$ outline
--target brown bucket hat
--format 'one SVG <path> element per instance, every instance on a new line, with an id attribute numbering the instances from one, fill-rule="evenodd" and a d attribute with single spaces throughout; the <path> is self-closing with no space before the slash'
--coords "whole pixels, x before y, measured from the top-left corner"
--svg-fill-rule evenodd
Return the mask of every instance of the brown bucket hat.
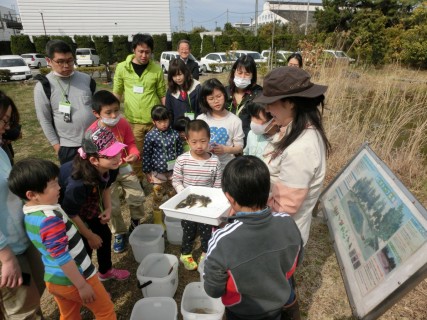
<path id="1" fill-rule="evenodd" d="M 311 77 L 309 73 L 299 68 L 285 66 L 287 67 L 280 67 L 273 70 L 265 76 L 263 84 L 263 93 L 253 100 L 256 103 L 265 104 L 269 104 L 286 97 L 303 97 L 312 98 L 317 97 L 325 93 L 327 89 L 327 86 L 314 84 L 310 80 Z"/>

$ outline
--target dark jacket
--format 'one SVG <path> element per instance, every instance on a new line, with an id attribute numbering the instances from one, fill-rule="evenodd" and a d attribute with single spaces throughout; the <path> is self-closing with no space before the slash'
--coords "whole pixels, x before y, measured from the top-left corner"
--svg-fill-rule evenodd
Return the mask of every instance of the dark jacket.
<path id="1" fill-rule="evenodd" d="M 119 170 L 110 170 L 104 181 L 100 176 L 99 184 L 95 186 L 84 184 L 83 180 L 74 180 L 71 175 L 73 170 L 73 161 L 70 161 L 60 166 L 60 173 L 58 178 L 61 189 L 60 194 L 61 194 L 59 202 L 68 216 L 72 217 L 79 215 L 83 221 L 97 218 L 101 212 L 100 204 L 100 200 L 103 190 L 111 186 L 111 185 L 115 180 Z"/>
<path id="2" fill-rule="evenodd" d="M 166 107 L 171 114 L 173 119 L 172 118 L 173 127 L 174 127 L 176 120 L 180 117 L 185 115 L 185 113 L 194 113 L 194 120 L 201 113 L 199 103 L 200 83 L 195 79 L 190 89 L 187 93 L 187 98 L 183 99 L 180 92 L 173 93 L 169 90 L 167 91 L 166 96 Z"/>
<path id="3" fill-rule="evenodd" d="M 242 126 L 245 137 L 244 138 L 244 146 L 246 146 L 247 135 L 250 130 L 251 117 L 247 111 L 246 104 L 254 99 L 258 95 L 262 93 L 262 87 L 257 84 L 251 88 L 246 90 L 245 94 L 240 104 L 238 106 L 233 99 L 233 93 L 231 90 L 230 86 L 226 86 L 227 98 L 227 106 L 228 110 L 234 114 L 238 115 L 242 122 Z"/>
<path id="4" fill-rule="evenodd" d="M 189 58 L 188 59 L 186 64 L 190 71 L 192 75 L 193 79 L 198 80 L 199 80 L 199 66 L 197 62 Z"/>
<path id="5" fill-rule="evenodd" d="M 298 263 L 302 260 L 303 244 L 299 230 L 292 217 L 284 213 L 274 213 L 268 208 L 258 213 L 253 213 L 230 217 L 229 222 L 225 227 L 214 232 L 210 241 L 204 268 L 204 288 L 208 295 L 214 298 L 221 297 L 224 305 L 234 314 L 244 319 L 275 319 L 280 313 L 281 308 L 289 299 L 291 292 L 291 287 L 288 281 L 294 272 Z"/>

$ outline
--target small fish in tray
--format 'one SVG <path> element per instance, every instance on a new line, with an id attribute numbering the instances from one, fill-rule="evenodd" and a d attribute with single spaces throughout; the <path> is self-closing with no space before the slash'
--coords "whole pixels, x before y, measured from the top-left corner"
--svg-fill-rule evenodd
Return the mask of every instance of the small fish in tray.
<path id="1" fill-rule="evenodd" d="M 194 193 L 190 194 L 175 207 L 175 209 L 179 209 L 186 208 L 186 207 L 191 208 L 198 204 L 198 207 L 207 207 L 208 204 L 212 202 L 212 200 L 208 197 L 202 195 L 192 194 Z"/>

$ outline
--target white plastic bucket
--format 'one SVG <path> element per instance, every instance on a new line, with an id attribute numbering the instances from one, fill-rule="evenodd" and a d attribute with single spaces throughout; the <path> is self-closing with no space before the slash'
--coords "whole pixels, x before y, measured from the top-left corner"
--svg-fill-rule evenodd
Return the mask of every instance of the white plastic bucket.
<path id="1" fill-rule="evenodd" d="M 144 257 L 151 253 L 163 253 L 165 248 L 164 238 L 163 235 L 164 231 L 162 225 L 152 224 L 143 224 L 136 227 L 131 234 L 129 238 L 129 242 L 132 248 L 133 253 L 136 261 L 139 263 L 144 259 Z"/>
<path id="2" fill-rule="evenodd" d="M 145 319 L 150 320 L 177 320 L 177 307 L 176 303 L 173 298 L 165 297 L 157 297 L 153 298 L 144 298 L 137 301 L 134 306 L 131 315 L 130 320 L 141 320 Z"/>
<path id="3" fill-rule="evenodd" d="M 178 283 L 178 260 L 176 256 L 168 254 L 156 253 L 151 253 L 144 258 L 137 270 L 137 278 L 144 297 L 173 297 L 177 289 Z"/>
<path id="4" fill-rule="evenodd" d="M 185 287 L 181 302 L 181 313 L 184 320 L 221 320 L 223 316 L 225 308 L 220 299 L 215 299 L 208 296 L 204 290 L 202 282 L 192 282 Z"/>
<path id="5" fill-rule="evenodd" d="M 174 218 L 165 216 L 165 222 L 168 242 L 174 245 L 181 245 L 182 243 L 183 230 L 181 224 L 181 219 Z"/>

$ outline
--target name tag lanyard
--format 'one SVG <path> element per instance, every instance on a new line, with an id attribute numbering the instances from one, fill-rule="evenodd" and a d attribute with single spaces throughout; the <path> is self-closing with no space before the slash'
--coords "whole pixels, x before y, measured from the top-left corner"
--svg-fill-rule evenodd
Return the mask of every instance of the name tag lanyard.
<path id="1" fill-rule="evenodd" d="M 168 153 L 166 148 L 165 143 L 163 136 L 163 135 L 160 131 L 160 137 L 162 144 L 163 151 L 165 155 L 166 159 L 167 162 L 168 161 L 170 160 L 167 160 L 168 158 Z M 173 156 L 174 156 L 172 160 L 175 160 L 176 158 L 177 153 L 176 148 L 176 141 L 175 139 L 174 146 L 174 152 Z"/>
<path id="2" fill-rule="evenodd" d="M 61 103 L 60 101 L 59 111 L 64 113 L 64 121 L 68 123 L 71 122 L 71 104 L 69 100 L 69 95 L 71 84 L 72 78 L 70 78 L 70 80 L 66 89 L 64 89 L 60 82 L 59 83 L 58 78 L 56 78 L 56 80 L 61 90 L 62 94 L 63 97 Z"/>
<path id="3" fill-rule="evenodd" d="M 184 115 L 189 118 L 191 119 L 189 120 L 194 120 L 195 118 L 195 110 L 194 112 L 191 104 L 191 100 L 188 92 L 186 91 L 185 90 L 186 96 L 186 100 L 188 100 L 188 104 L 190 109 L 190 112 L 185 112 Z"/>

